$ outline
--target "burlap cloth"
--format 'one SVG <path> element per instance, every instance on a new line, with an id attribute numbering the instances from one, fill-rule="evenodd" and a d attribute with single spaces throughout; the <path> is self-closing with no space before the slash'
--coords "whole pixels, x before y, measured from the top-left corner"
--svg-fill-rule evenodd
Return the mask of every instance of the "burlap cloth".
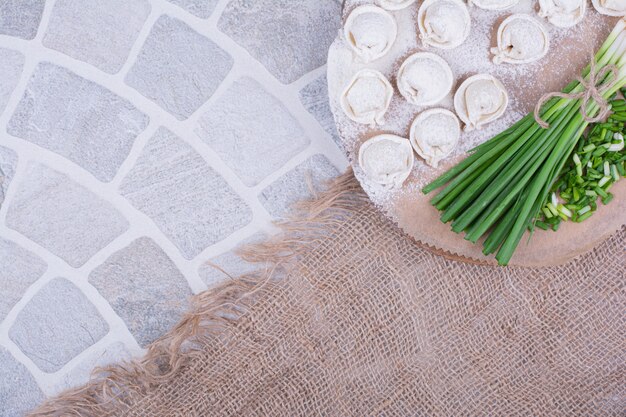
<path id="1" fill-rule="evenodd" d="M 91 384 L 44 404 L 34 416 L 377 416 L 605 416 L 626 414 L 626 338 L 625 245 L 626 229 L 567 266 L 544 269 L 501 268 L 464 263 L 437 255 L 411 241 L 372 206 L 350 173 L 346 173 L 319 199 L 304 204 L 301 215 L 283 225 L 284 235 L 246 251 L 249 259 L 271 264 L 258 273 L 238 278 L 196 297 L 194 310 L 165 337 L 153 345 L 144 360 L 103 370 Z"/>

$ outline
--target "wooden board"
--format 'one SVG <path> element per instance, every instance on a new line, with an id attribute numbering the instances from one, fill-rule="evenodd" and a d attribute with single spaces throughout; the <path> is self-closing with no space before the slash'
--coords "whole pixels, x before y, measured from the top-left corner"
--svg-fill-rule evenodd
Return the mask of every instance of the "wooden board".
<path id="1" fill-rule="evenodd" d="M 415 19 L 421 1 L 407 9 L 393 13 L 399 25 L 399 40 L 387 57 L 368 65 L 359 64 L 346 44 L 341 32 L 329 51 L 328 75 L 330 102 L 340 135 L 356 175 L 365 190 L 384 213 L 416 241 L 440 252 L 481 262 L 495 263 L 495 258 L 482 255 L 482 244 L 472 244 L 450 230 L 450 226 L 439 222 L 439 212 L 429 204 L 430 197 L 421 193 L 422 186 L 465 157 L 464 151 L 488 139 L 531 110 L 541 95 L 547 92 L 560 90 L 579 73 L 589 60 L 590 52 L 599 48 L 618 19 L 601 16 L 590 7 L 583 22 L 574 28 L 566 30 L 551 29 L 552 44 L 549 54 L 538 63 L 529 65 L 525 68 L 507 68 L 488 63 L 488 48 L 495 45 L 495 32 L 499 23 L 511 14 L 532 8 L 530 0 L 522 0 L 517 10 L 496 12 L 472 9 L 473 33 L 468 40 L 469 51 L 484 51 L 485 57 L 477 60 L 475 70 L 466 62 L 461 62 L 462 53 L 423 48 L 418 39 Z M 409 105 L 396 90 L 389 112 L 388 123 L 375 130 L 354 123 L 345 116 L 339 105 L 338 98 L 353 74 L 360 68 L 367 67 L 378 69 L 386 75 L 395 87 L 395 75 L 404 58 L 422 49 L 437 53 L 449 62 L 456 77 L 456 87 L 469 76 L 479 72 L 488 72 L 498 77 L 504 84 L 512 99 L 507 116 L 483 131 L 462 137 L 460 150 L 437 169 L 428 167 L 416 155 L 416 167 L 402 189 L 391 193 L 383 192 L 366 179 L 356 161 L 356 156 L 361 143 L 375 135 L 385 132 L 407 137 L 411 122 L 424 109 Z M 569 222 L 562 225 L 558 232 L 537 230 L 531 240 L 524 238 L 510 264 L 524 266 L 546 266 L 562 264 L 591 249 L 626 224 L 626 181 L 621 181 L 612 188 L 615 198 L 610 205 L 600 207 L 596 214 L 581 224 Z M 343 20 L 354 7 L 373 2 L 368 0 L 346 0 Z M 451 95 L 440 106 L 451 108 Z M 491 21 L 488 27 L 478 27 L 487 21 Z"/>

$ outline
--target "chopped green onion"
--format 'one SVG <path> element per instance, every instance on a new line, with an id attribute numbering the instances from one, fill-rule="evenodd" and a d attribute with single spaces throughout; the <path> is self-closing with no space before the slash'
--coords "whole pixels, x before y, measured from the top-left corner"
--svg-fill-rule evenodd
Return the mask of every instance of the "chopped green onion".
<path id="1" fill-rule="evenodd" d="M 557 231 L 562 221 L 582 221 L 592 215 L 597 208 L 597 197 L 608 203 L 613 196 L 606 190 L 626 171 L 623 139 L 626 116 L 626 101 L 614 94 L 626 85 L 626 20 L 620 20 L 595 58 L 598 69 L 611 65 L 617 65 L 619 74 L 614 87 L 600 90 L 604 99 L 609 100 L 613 113 L 606 123 L 588 124 L 581 115 L 582 100 L 553 98 L 541 110 L 541 117 L 550 125 L 550 129 L 541 129 L 531 113 L 499 135 L 473 149 L 469 157 L 422 189 L 425 194 L 442 188 L 430 202 L 442 212 L 441 221 L 452 222 L 453 231 L 466 233 L 465 239 L 475 243 L 486 234 L 483 252 L 487 254 L 496 253 L 496 258 L 501 265 L 507 265 L 527 230 L 551 228 Z M 565 93 L 581 93 L 585 87 L 578 81 L 574 81 L 564 89 Z M 598 105 L 592 100 L 585 110 L 592 116 L 598 113 Z M 588 81 L 590 67 L 583 71 L 582 76 Z"/>
<path id="2" fill-rule="evenodd" d="M 556 206 L 555 207 L 552 203 L 548 203 L 546 206 L 551 213 L 555 216 L 557 216 L 559 213 Z"/>
<path id="3" fill-rule="evenodd" d="M 611 177 L 607 176 L 604 176 L 598 183 L 598 187 L 602 187 L 606 184 L 611 180 Z"/>
<path id="4" fill-rule="evenodd" d="M 614 181 L 619 181 L 620 178 L 619 175 L 616 165 L 612 164 L 611 167 L 611 175 Z"/>
<path id="5" fill-rule="evenodd" d="M 589 144 L 585 146 L 582 149 L 583 152 L 581 153 L 587 153 L 592 151 L 597 147 L 593 144 Z"/>
<path id="6" fill-rule="evenodd" d="M 593 215 L 593 212 L 589 212 L 579 216 L 576 220 L 576 222 L 580 223 L 589 218 Z"/>
<path id="7" fill-rule="evenodd" d="M 612 200 L 613 200 L 614 196 L 612 193 L 608 193 L 608 195 L 606 197 L 602 198 L 602 203 L 605 205 L 609 204 Z"/>
<path id="8" fill-rule="evenodd" d="M 607 198 L 608 196 L 607 192 L 606 191 L 599 187 L 595 187 L 594 191 L 602 198 Z"/>
<path id="9" fill-rule="evenodd" d="M 561 204 L 560 203 L 557 207 L 557 210 L 562 214 L 569 218 L 571 218 L 573 214 L 572 213 L 570 210 L 563 205 Z"/>
<path id="10" fill-rule="evenodd" d="M 554 215 L 547 207 L 543 207 L 542 210 L 542 211 L 547 219 L 554 217 Z"/>

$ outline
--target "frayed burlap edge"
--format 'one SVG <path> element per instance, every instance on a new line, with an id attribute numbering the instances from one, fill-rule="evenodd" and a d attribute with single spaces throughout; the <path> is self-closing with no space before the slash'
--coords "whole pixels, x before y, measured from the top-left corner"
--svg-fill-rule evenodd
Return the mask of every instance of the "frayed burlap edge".
<path id="1" fill-rule="evenodd" d="M 165 383 L 175 378 L 195 356 L 203 353 L 196 348 L 215 338 L 223 338 L 242 315 L 246 313 L 260 292 L 271 291 L 277 280 L 277 271 L 285 269 L 301 254 L 318 245 L 325 236 L 324 230 L 342 223 L 345 215 L 349 215 L 353 207 L 368 201 L 350 170 L 334 181 L 318 198 L 298 203 L 293 217 L 277 224 L 281 233 L 265 242 L 241 248 L 240 254 L 247 262 L 263 264 L 264 269 L 228 281 L 192 298 L 190 311 L 172 330 L 149 346 L 147 353 L 142 359 L 94 370 L 91 381 L 85 386 L 67 391 L 43 404 L 32 413 L 31 417 L 56 416 L 103 416 L 118 415 L 133 404 L 137 403 L 153 386 Z"/>
<path id="2" fill-rule="evenodd" d="M 170 383 L 183 374 L 194 359 L 203 355 L 202 347 L 216 340 L 228 339 L 241 317 L 245 315 L 263 294 L 271 292 L 280 283 L 281 272 L 286 270 L 303 255 L 322 244 L 329 230 L 340 227 L 351 214 L 364 204 L 371 204 L 361 189 L 350 170 L 330 184 L 329 188 L 316 199 L 299 203 L 294 217 L 278 225 L 282 233 L 267 241 L 246 247 L 240 253 L 245 260 L 264 266 L 260 270 L 228 281 L 193 298 L 190 311 L 170 332 L 149 346 L 147 353 L 143 359 L 95 370 L 91 382 L 82 387 L 65 392 L 58 397 L 47 401 L 30 415 L 36 417 L 49 416 L 119 416 L 132 411 L 152 389 L 162 384 Z M 427 248 L 429 251 L 449 256 L 450 254 Z"/>

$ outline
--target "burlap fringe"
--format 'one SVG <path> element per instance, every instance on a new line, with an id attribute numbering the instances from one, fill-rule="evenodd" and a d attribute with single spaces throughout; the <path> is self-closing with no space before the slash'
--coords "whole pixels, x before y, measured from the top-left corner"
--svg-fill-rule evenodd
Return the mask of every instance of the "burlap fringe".
<path id="1" fill-rule="evenodd" d="M 241 255 L 247 261 L 266 265 L 259 271 L 233 279 L 194 297 L 191 301 L 191 311 L 167 334 L 149 346 L 147 354 L 142 359 L 95 370 L 90 383 L 82 387 L 64 392 L 58 397 L 47 401 L 30 415 L 34 417 L 71 416 L 96 416 L 101 417 L 114 415 L 140 401 L 152 387 L 174 380 L 186 367 L 195 356 L 202 354 L 202 347 L 217 339 L 222 340 L 229 337 L 229 331 L 254 303 L 257 296 L 272 289 L 280 279 L 280 272 L 285 270 L 301 255 L 320 244 L 328 227 L 339 226 L 354 207 L 367 200 L 350 170 L 330 184 L 328 189 L 315 199 L 298 203 L 295 216 L 277 225 L 282 232 L 268 241 L 243 248 Z"/>

